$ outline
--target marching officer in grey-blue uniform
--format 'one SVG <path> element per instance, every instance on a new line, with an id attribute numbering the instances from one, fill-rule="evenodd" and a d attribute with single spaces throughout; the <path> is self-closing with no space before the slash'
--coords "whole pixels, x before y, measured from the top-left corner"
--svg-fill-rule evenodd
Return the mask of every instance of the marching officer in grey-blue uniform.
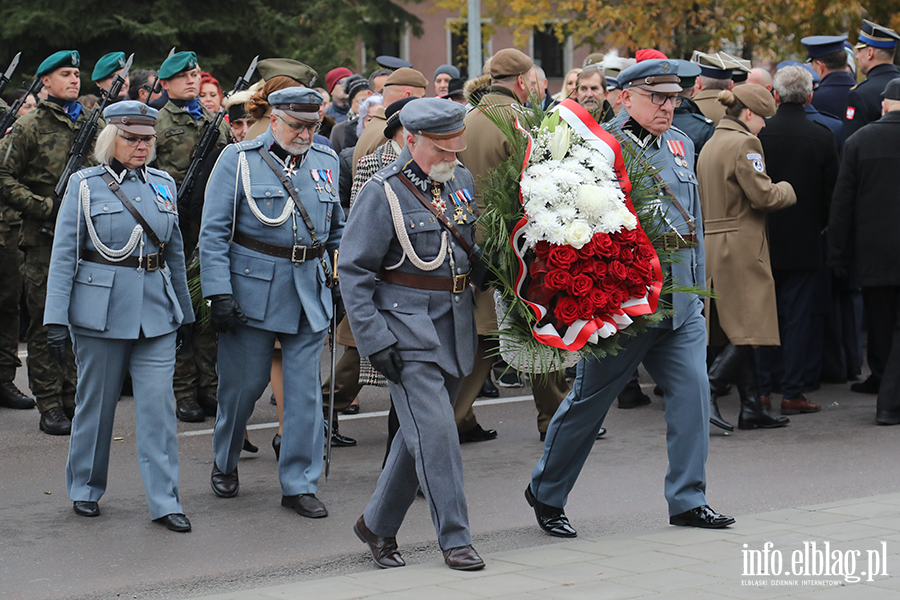
<path id="1" fill-rule="evenodd" d="M 268 101 L 273 107 L 267 131 L 251 141 L 226 146 L 208 180 L 199 241 L 202 289 L 211 304 L 212 324 L 218 332 L 219 404 L 214 437 L 215 458 L 211 478 L 212 489 L 219 497 L 234 497 L 239 489 L 237 465 L 242 448 L 246 424 L 269 381 L 273 348 L 279 339 L 285 365 L 292 365 L 284 370 L 284 417 L 279 469 L 283 505 L 311 519 L 328 516 L 325 506 L 315 495 L 321 471 L 324 436 L 319 362 L 333 307 L 332 292 L 333 256 L 341 241 L 344 219 L 337 192 L 338 158 L 330 148 L 311 142 L 320 125 L 321 94 L 306 87 L 290 87 L 269 94 Z"/>
<path id="2" fill-rule="evenodd" d="M 579 363 L 573 388 L 552 418 L 541 457 L 524 494 L 533 507 L 540 527 L 547 533 L 561 537 L 575 537 L 576 533 L 562 509 L 590 452 L 601 423 L 610 406 L 641 360 L 664 394 L 669 467 L 665 482 L 665 495 L 669 506 L 670 524 L 720 529 L 732 523 L 735 519 L 716 513 L 707 505 L 705 465 L 708 452 L 708 439 L 710 392 L 706 366 L 706 325 L 699 296 L 679 292 L 671 298 L 674 314 L 646 332 L 623 341 L 623 350 L 600 361 L 586 358 Z M 623 87 L 623 110 L 611 124 L 655 166 L 664 185 L 657 210 L 666 234 L 656 242 L 677 249 L 678 262 L 665 266 L 678 286 L 705 286 L 703 230 L 691 139 L 670 124 L 680 90 L 677 61 L 655 59 L 644 61 L 622 71 L 617 79 Z"/>
<path id="3" fill-rule="evenodd" d="M 444 99 L 428 98 L 407 104 L 400 112 L 400 120 L 407 133 L 407 145 L 396 161 L 373 176 L 357 197 L 342 248 L 341 279 L 347 311 L 360 354 L 388 378 L 392 398 L 400 424 L 374 493 L 354 530 L 380 568 L 404 566 L 395 537 L 419 487 L 425 494 L 446 564 L 454 569 L 475 570 L 485 565 L 471 545 L 459 442 L 453 407 L 463 378 L 472 370 L 476 343 L 471 270 L 478 263 L 474 224 L 478 215 L 472 174 L 457 163 L 456 153 L 465 149 L 465 107 Z"/>
<path id="4" fill-rule="evenodd" d="M 95 154 L 100 165 L 79 171 L 71 177 L 58 215 L 49 270 L 44 322 L 48 329 L 48 347 L 56 362 L 63 364 L 70 333 L 76 358 L 78 381 L 66 476 L 67 490 L 77 515 L 98 516 L 98 503 L 106 488 L 112 428 L 124 377 L 130 372 L 133 384 L 137 428 L 137 455 L 152 519 L 175 531 L 190 531 L 191 525 L 181 508 L 178 481 L 179 466 L 172 381 L 177 343 L 183 343 L 194 319 L 186 278 L 174 180 L 164 172 L 146 166 L 154 154 L 156 110 L 136 101 L 122 101 L 104 109 L 107 126 L 97 138 Z"/>

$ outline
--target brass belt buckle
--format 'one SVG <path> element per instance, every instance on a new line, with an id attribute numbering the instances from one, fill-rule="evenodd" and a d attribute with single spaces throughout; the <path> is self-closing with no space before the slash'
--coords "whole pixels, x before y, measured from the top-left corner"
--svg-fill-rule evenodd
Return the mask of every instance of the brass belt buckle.
<path id="1" fill-rule="evenodd" d="M 675 234 L 671 233 L 667 233 L 663 235 L 663 246 L 666 251 L 677 251 L 679 248 L 678 240 Z"/>
<path id="2" fill-rule="evenodd" d="M 153 272 L 158 270 L 160 266 L 160 256 L 157 252 L 157 254 L 150 254 L 146 255 L 146 264 L 147 262 L 146 270 L 149 272 Z"/>
<path id="3" fill-rule="evenodd" d="M 457 294 L 464 292 L 467 286 L 467 281 L 469 273 L 453 276 L 453 284 L 452 293 Z"/>
<path id="4" fill-rule="evenodd" d="M 306 256 L 308 247 L 302 246 L 293 246 L 291 254 L 291 261 L 295 263 L 304 263 L 306 260 Z M 302 256 L 298 258 L 298 252 L 302 250 Z"/>

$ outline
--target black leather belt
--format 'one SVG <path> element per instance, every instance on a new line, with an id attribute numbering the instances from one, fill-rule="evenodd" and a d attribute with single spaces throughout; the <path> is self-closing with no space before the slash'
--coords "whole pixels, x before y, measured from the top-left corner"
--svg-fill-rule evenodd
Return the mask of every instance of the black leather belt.
<path id="1" fill-rule="evenodd" d="M 138 256 L 130 256 L 120 261 L 111 261 L 95 250 L 83 249 L 81 252 L 81 258 L 89 262 L 113 266 L 127 267 L 137 269 L 141 268 L 151 272 L 155 271 L 166 266 L 163 254 L 149 254 L 139 258 Z"/>
<path id="2" fill-rule="evenodd" d="M 450 291 L 456 294 L 461 293 L 467 289 L 470 283 L 470 272 L 450 277 L 423 276 L 402 272 L 381 269 L 376 277 L 382 281 L 402 286 L 433 291 Z"/>
<path id="3" fill-rule="evenodd" d="M 668 232 L 658 237 L 653 243 L 656 248 L 671 251 L 693 247 L 697 245 L 697 234 L 693 232 L 681 234 L 674 232 Z"/>
<path id="4" fill-rule="evenodd" d="M 288 259 L 296 263 L 301 263 L 314 258 L 321 258 L 325 255 L 326 250 L 324 245 L 311 246 L 280 246 L 260 241 L 239 232 L 235 232 L 233 239 L 234 242 L 244 247 L 270 256 Z"/>

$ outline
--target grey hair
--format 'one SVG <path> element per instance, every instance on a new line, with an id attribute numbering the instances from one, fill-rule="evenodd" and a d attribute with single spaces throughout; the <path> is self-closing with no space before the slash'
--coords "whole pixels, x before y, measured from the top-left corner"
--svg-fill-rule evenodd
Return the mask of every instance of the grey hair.
<path id="1" fill-rule="evenodd" d="M 542 67 L 535 65 L 534 68 L 536 71 L 538 79 L 547 79 L 546 74 Z"/>
<path id="2" fill-rule="evenodd" d="M 373 94 L 361 103 L 358 114 L 359 118 L 356 127 L 357 136 L 360 136 L 365 126 L 365 117 L 367 116 L 370 109 L 377 105 L 383 105 L 384 101 L 383 96 L 379 94 Z"/>
<path id="3" fill-rule="evenodd" d="M 813 90 L 813 79 L 811 74 L 804 68 L 800 66 L 788 66 L 778 70 L 774 79 L 773 86 L 779 97 L 780 102 L 784 104 L 796 104 L 805 105 L 809 97 Z"/>
<path id="4" fill-rule="evenodd" d="M 94 156 L 98 163 L 103 164 L 109 164 L 115 157 L 115 146 L 116 138 L 122 135 L 119 128 L 113 125 L 107 125 L 100 133 L 97 137 L 94 152 Z M 149 149 L 149 153 L 147 163 L 152 162 L 156 155 L 156 140 L 154 138 Z"/>

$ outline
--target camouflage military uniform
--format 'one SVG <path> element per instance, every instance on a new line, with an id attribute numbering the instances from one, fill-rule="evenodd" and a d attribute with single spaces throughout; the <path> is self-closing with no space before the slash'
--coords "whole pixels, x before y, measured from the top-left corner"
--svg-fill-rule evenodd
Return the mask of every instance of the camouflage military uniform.
<path id="1" fill-rule="evenodd" d="M 153 166 L 169 173 L 180 188 L 189 166 L 195 145 L 199 142 L 205 125 L 214 120 L 215 115 L 201 105 L 202 117 L 197 120 L 189 113 L 170 100 L 159 112 L 156 128 L 157 134 L 157 155 Z M 217 351 L 215 333 L 211 327 L 202 327 L 198 318 L 194 324 L 194 334 L 190 347 L 183 348 L 177 353 L 174 380 L 175 399 L 193 398 L 205 394 L 215 394 L 218 384 L 218 377 L 216 373 L 216 357 Z M 184 254 L 188 263 L 198 240 L 199 224 L 188 221 L 188 206 L 178 206 L 179 212 L 183 216 L 180 224 L 184 241 Z M 228 139 L 228 129 L 223 120 L 216 146 L 224 146 Z M 192 278 L 198 271 L 189 269 L 187 277 Z"/>
<path id="2" fill-rule="evenodd" d="M 0 202 L 20 213 L 22 217 L 19 245 L 25 253 L 22 272 L 30 321 L 27 334 L 28 354 L 27 363 L 30 388 L 36 399 L 38 408 L 42 413 L 54 407 L 63 407 L 69 412 L 73 411 L 76 379 L 74 356 L 69 352 L 69 362 L 64 372 L 53 362 L 47 348 L 47 330 L 43 323 L 46 286 L 53 236 L 40 230 L 53 227 L 48 222 L 53 206 L 54 188 L 68 160 L 69 152 L 80 129 L 88 119 L 89 111 L 83 111 L 74 124 L 58 104 L 43 101 L 34 111 L 19 118 L 8 135 L 0 143 Z"/>
<path id="3" fill-rule="evenodd" d="M 20 298 L 23 284 L 20 270 L 24 257 L 18 246 L 18 241 L 21 219 L 17 213 L 11 209 L 0 206 L 0 382 L 11 381 L 15 378 L 16 369 L 22 365 L 17 355 L 19 328 Z"/>

